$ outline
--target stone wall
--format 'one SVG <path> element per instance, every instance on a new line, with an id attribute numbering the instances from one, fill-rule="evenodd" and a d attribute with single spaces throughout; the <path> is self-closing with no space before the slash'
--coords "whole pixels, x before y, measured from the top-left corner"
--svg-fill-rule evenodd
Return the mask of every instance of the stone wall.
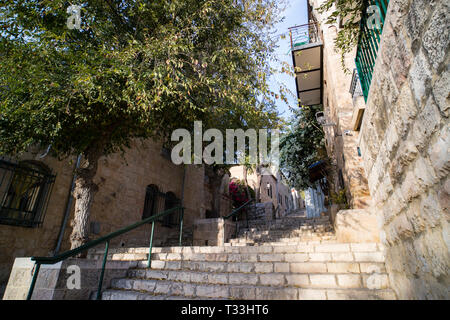
<path id="1" fill-rule="evenodd" d="M 376 208 L 380 214 L 381 238 L 386 247 L 386 263 L 391 283 L 399 298 L 404 299 L 449 299 L 450 275 L 450 233 L 449 227 L 450 213 L 449 209 L 450 199 L 450 151 L 449 94 L 450 90 L 449 55 L 449 41 L 450 10 L 448 1 L 412 0 L 391 0 L 389 6 L 362 125 L 360 146 L 370 189 Z"/>
<path id="2" fill-rule="evenodd" d="M 102 260 L 76 259 L 69 259 L 52 265 L 41 265 L 31 300 L 82 300 L 95 299 L 97 293 L 102 265 Z M 29 258 L 16 258 L 10 276 L 3 300 L 25 300 L 29 290 L 35 263 Z M 102 285 L 102 289 L 109 288 L 112 279 L 119 278 L 126 276 L 129 269 L 137 267 L 137 261 L 108 261 L 105 265 L 105 270 Z"/>
<path id="3" fill-rule="evenodd" d="M 330 25 L 325 23 L 327 18 L 332 12 L 318 13 L 317 8 L 326 0 L 308 0 L 313 8 L 313 14 L 319 25 L 319 31 L 323 40 L 323 76 L 324 80 L 323 99 L 323 106 L 328 122 L 336 125 L 323 127 L 326 139 L 326 145 L 328 156 L 332 159 L 335 169 L 332 174 L 333 178 L 334 192 L 338 192 L 341 188 L 345 188 L 349 207 L 357 209 L 368 208 L 371 204 L 371 198 L 361 158 L 358 154 L 357 147 L 359 132 L 354 130 L 353 119 L 353 112 L 355 107 L 352 95 L 349 91 L 351 84 L 352 77 L 351 73 L 355 67 L 354 60 L 356 49 L 345 56 L 345 66 L 349 69 L 350 73 L 345 73 L 342 67 L 340 53 L 336 51 L 334 43 L 339 29 L 338 24 Z M 338 170 L 341 170 L 345 186 L 340 186 Z"/>
<path id="4" fill-rule="evenodd" d="M 182 194 L 183 166 L 177 166 L 161 154 L 161 144 L 151 141 L 134 143 L 122 158 L 118 153 L 99 159 L 99 166 L 95 181 L 99 186 L 99 190 L 96 194 L 93 202 L 90 221 L 96 223 L 98 230 L 89 236 L 94 239 L 141 220 L 143 211 L 146 192 L 146 187 L 151 184 L 157 185 L 159 189 L 165 192 L 171 191 L 180 199 Z M 26 228 L 14 226 L 0 225 L 0 285 L 5 285 L 8 279 L 11 268 L 16 257 L 36 256 L 48 256 L 53 254 L 63 217 L 68 196 L 75 162 L 59 161 L 47 155 L 42 161 L 57 175 L 50 198 L 43 225 L 38 228 Z M 204 193 L 204 171 L 202 166 L 186 165 L 184 196 L 185 213 L 184 218 L 184 231 L 192 231 L 193 220 L 204 217 L 205 208 Z M 150 224 L 137 229 L 113 240 L 111 246 L 121 246 L 148 245 L 151 229 Z M 164 228 L 160 223 L 156 223 L 155 228 L 154 245 L 156 246 L 169 242 L 178 244 L 179 228 Z M 72 229 L 68 222 L 60 252 L 70 249 L 69 237 Z M 31 153 L 22 156 L 22 160 L 35 159 L 36 155 Z M 74 209 L 72 205 L 69 222 L 73 219 Z"/>
<path id="5" fill-rule="evenodd" d="M 62 162 L 50 157 L 40 160 L 52 170 L 52 174 L 56 174 L 56 178 L 50 196 L 45 216 L 43 225 L 37 228 L 29 228 L 0 224 L 0 287 L 4 287 L 8 280 L 10 271 L 16 257 L 22 257 L 34 255 L 39 256 L 46 256 L 51 255 L 56 246 L 57 239 L 63 217 L 72 179 L 72 174 L 75 164 L 68 161 Z M 36 159 L 36 154 L 29 154 L 24 155 L 24 160 Z M 3 295 L 0 290 L 0 297 Z"/>
<path id="6" fill-rule="evenodd" d="M 193 246 L 221 246 L 235 236 L 236 228 L 236 223 L 230 219 L 218 218 L 214 218 L 212 219 L 199 219 L 194 222 L 193 241 Z"/>
<path id="7" fill-rule="evenodd" d="M 360 209 L 340 210 L 335 214 L 334 223 L 335 232 L 337 241 L 347 243 L 381 242 L 380 241 L 378 228 L 373 227 L 378 225 L 377 215 L 373 208 L 367 208 L 365 209 Z"/>

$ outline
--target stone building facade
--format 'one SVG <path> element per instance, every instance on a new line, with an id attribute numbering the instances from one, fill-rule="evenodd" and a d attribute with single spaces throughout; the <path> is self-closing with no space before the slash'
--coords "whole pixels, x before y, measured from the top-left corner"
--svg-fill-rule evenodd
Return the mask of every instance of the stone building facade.
<path id="1" fill-rule="evenodd" d="M 386 266 L 392 286 L 400 299 L 448 299 L 450 284 L 450 243 L 449 230 L 450 178 L 450 127 L 449 114 L 450 104 L 449 43 L 450 7 L 448 1 L 410 0 L 390 0 L 388 7 L 369 92 L 366 103 L 362 105 L 347 93 L 352 78 L 334 70 L 341 63 L 333 53 L 333 41 L 339 26 L 331 26 L 322 24 L 326 81 L 324 108 L 331 120 L 337 123 L 339 142 L 329 143 L 328 150 L 336 153 L 338 168 L 343 167 L 344 179 L 349 187 L 352 206 L 362 208 L 341 216 L 348 227 L 357 229 L 368 220 L 373 228 L 373 216 L 377 221 L 377 232 L 386 252 Z M 314 0 L 309 3 L 316 9 L 323 1 Z M 349 67 L 355 55 L 349 55 L 346 62 Z M 353 219 L 358 211 L 362 212 L 361 219 Z M 314 12 L 320 22 L 324 18 Z M 350 136 L 346 136 L 344 130 L 349 130 Z M 338 234 L 340 221 L 336 221 Z M 339 152 L 343 154 L 341 165 Z M 355 154 L 358 147 L 360 156 Z"/>
<path id="2" fill-rule="evenodd" d="M 333 180 L 334 192 L 345 189 L 349 207 L 357 209 L 366 208 L 370 206 L 371 199 L 361 157 L 358 155 L 357 144 L 359 133 L 355 128 L 353 116 L 355 109 L 360 109 L 360 104 L 364 102 L 361 97 L 354 100 L 349 90 L 353 74 L 344 72 L 341 65 L 341 57 L 334 44 L 335 39 L 340 28 L 339 24 L 333 25 L 324 24 L 329 12 L 321 14 L 314 10 L 312 14 L 312 21 L 319 22 L 319 31 L 323 40 L 323 72 L 324 76 L 323 106 L 327 122 L 334 124 L 324 127 L 327 152 L 334 162 L 335 169 L 333 173 Z M 345 66 L 352 71 L 354 67 L 354 52 L 346 55 Z M 325 0 L 315 0 L 310 3 L 317 9 Z"/>
<path id="3" fill-rule="evenodd" d="M 255 191 L 259 186 L 260 190 L 260 197 L 259 201 L 262 203 L 272 202 L 274 210 L 278 210 L 276 212 L 277 218 L 285 215 L 294 208 L 292 193 L 284 178 L 283 177 L 281 172 L 277 172 L 276 175 L 272 174 L 265 174 L 261 175 L 260 187 L 258 184 L 258 180 L 255 172 L 247 173 L 247 180 L 250 187 Z M 230 168 L 230 177 L 235 179 L 244 180 L 244 170 L 243 166 L 234 166 Z"/>
<path id="4" fill-rule="evenodd" d="M 389 6 L 362 125 L 360 146 L 370 189 L 377 211 L 380 216 L 381 238 L 386 248 L 386 262 L 392 285 L 400 299 L 450 299 L 450 231 L 449 227 L 450 213 L 450 146 L 449 95 L 450 91 L 449 48 L 450 4 L 446 1 L 412 0 L 391 0 Z"/>
<path id="5" fill-rule="evenodd" d="M 277 176 L 277 194 L 278 192 L 277 200 L 280 205 L 279 214 L 278 216 L 280 217 L 284 216 L 290 212 L 294 210 L 294 200 L 289 186 L 286 177 L 280 172 L 282 171 L 278 171 Z"/>
<path id="6" fill-rule="evenodd" d="M 148 140 L 144 142 L 136 142 L 124 155 L 114 154 L 100 159 L 97 173 L 94 181 L 99 185 L 99 190 L 95 195 L 90 218 L 91 239 L 98 238 L 142 219 L 148 186 L 156 186 L 158 191 L 172 194 L 178 201 L 183 197 L 184 215 L 184 243 L 190 245 L 193 224 L 196 219 L 203 219 L 207 210 L 212 210 L 210 185 L 204 175 L 204 167 L 192 165 L 176 165 L 171 162 L 169 153 L 162 148 L 162 144 Z M 38 256 L 52 256 L 56 248 L 70 191 L 75 165 L 75 161 L 59 161 L 49 155 L 39 160 L 39 153 L 29 153 L 22 156 L 20 160 L 37 160 L 47 166 L 56 177 L 50 196 L 42 225 L 34 228 L 0 224 L 0 284 L 6 285 L 13 262 L 16 257 Z M 112 247 L 147 246 L 149 241 L 151 226 L 143 226 L 111 241 Z M 155 226 L 154 246 L 172 242 L 178 240 L 179 230 L 178 226 L 164 227 L 161 222 L 157 222 Z M 70 225 L 74 212 L 73 202 L 59 251 L 62 252 L 70 248 L 69 237 L 72 230 Z M 221 207 L 227 209 L 226 204 Z"/>
<path id="7" fill-rule="evenodd" d="M 331 25 L 325 23 L 332 11 L 320 13 L 316 10 L 326 0 L 308 0 L 309 23 L 317 26 L 320 40 L 323 46 L 321 55 L 323 76 L 322 83 L 323 88 L 322 101 L 326 124 L 322 127 L 325 134 L 327 154 L 331 160 L 332 169 L 328 173 L 331 190 L 334 194 L 345 193 L 346 203 L 335 204 L 330 207 L 330 218 L 335 227 L 338 239 L 347 242 L 379 242 L 379 230 L 376 212 L 374 210 L 363 161 L 358 144 L 360 137 L 361 112 L 363 114 L 365 106 L 363 97 L 350 92 L 353 76 L 352 72 L 355 67 L 354 57 L 356 52 L 356 48 L 350 53 L 345 56 L 344 62 L 347 72 L 342 67 L 340 52 L 336 50 L 334 42 L 341 27 L 339 23 Z"/>

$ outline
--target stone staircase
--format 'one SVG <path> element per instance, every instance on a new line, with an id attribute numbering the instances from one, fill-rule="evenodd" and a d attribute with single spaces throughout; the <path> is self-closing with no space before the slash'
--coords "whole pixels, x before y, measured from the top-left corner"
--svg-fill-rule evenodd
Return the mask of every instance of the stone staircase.
<path id="1" fill-rule="evenodd" d="M 245 221 L 241 221 L 238 236 L 230 241 L 233 244 L 244 244 L 265 243 L 278 242 L 291 243 L 309 241 L 318 241 L 327 240 L 332 241 L 336 239 L 334 234 L 333 229 L 328 217 L 311 218 L 307 218 L 302 214 L 292 214 L 279 219 L 266 221 L 264 220 L 248 220 L 248 229 Z"/>
<path id="2" fill-rule="evenodd" d="M 102 300 L 212 299 L 275 300 L 396 299 L 395 293 L 391 290 L 385 268 L 383 246 L 375 243 L 336 243 L 335 239 L 328 239 L 328 227 L 325 217 L 314 220 L 291 216 L 274 222 L 252 222 L 250 228 L 239 234 L 238 242 L 233 240 L 223 246 L 159 247 L 153 248 L 151 268 L 147 268 L 148 248 L 123 248 L 111 249 L 108 258 L 114 260 L 137 261 L 137 267 L 128 271 L 127 278 L 113 279 L 110 288 L 103 291 Z M 103 249 L 89 251 L 88 258 L 101 259 L 103 255 Z M 315 235 L 319 240 L 304 241 L 305 235 L 315 231 L 323 235 Z M 291 237 L 286 237 L 285 230 L 290 230 Z M 296 227 L 300 227 L 300 232 L 294 232 Z M 279 238 L 277 232 L 284 235 Z M 258 237 L 261 232 L 265 236 Z M 291 239 L 286 242 L 281 239 Z M 249 240 L 249 234 L 253 239 Z"/>

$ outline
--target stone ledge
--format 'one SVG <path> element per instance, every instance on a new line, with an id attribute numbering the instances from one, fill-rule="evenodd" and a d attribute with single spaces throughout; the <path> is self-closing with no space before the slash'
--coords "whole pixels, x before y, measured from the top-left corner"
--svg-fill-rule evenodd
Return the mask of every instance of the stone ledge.
<path id="1" fill-rule="evenodd" d="M 351 210 L 341 210 L 336 214 L 335 225 L 336 239 L 337 237 L 338 242 L 349 243 L 380 243 L 380 230 L 378 226 L 378 221 L 377 216 L 374 211 L 376 209 L 353 209 Z"/>
<path id="2" fill-rule="evenodd" d="M 89 259 L 69 259 L 52 265 L 41 265 L 32 298 L 34 300 L 57 300 L 61 299 L 68 300 L 86 300 L 90 298 L 92 293 L 97 290 L 102 261 Z M 31 283 L 32 275 L 32 271 L 35 265 L 31 258 L 16 258 L 10 276 L 3 298 L 3 300 L 25 300 Z M 124 277 L 130 268 L 137 267 L 138 261 L 107 261 L 105 268 L 105 273 L 103 281 L 103 288 L 108 287 L 112 278 Z M 77 265 L 80 269 L 80 289 L 69 289 L 67 284 L 73 272 L 68 270 L 69 266 Z"/>

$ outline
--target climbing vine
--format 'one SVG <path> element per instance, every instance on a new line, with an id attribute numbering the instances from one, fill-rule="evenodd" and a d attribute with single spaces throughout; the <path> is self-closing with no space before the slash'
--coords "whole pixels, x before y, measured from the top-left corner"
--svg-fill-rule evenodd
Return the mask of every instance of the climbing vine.
<path id="1" fill-rule="evenodd" d="M 330 14 L 325 22 L 327 24 L 333 24 L 341 22 L 342 26 L 339 30 L 336 38 L 334 41 L 336 52 L 341 53 L 341 64 L 344 72 L 349 73 L 350 71 L 345 65 L 345 55 L 354 49 L 358 42 L 360 27 L 360 21 L 361 13 L 364 7 L 364 0 L 327 0 L 317 9 L 319 13 L 324 13 L 334 8 L 334 11 Z"/>

